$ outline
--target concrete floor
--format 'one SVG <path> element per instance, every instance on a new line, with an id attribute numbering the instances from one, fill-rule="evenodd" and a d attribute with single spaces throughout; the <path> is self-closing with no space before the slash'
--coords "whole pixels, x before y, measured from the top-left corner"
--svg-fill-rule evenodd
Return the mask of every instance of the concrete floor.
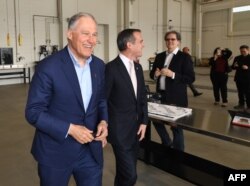
<path id="1" fill-rule="evenodd" d="M 0 185 L 7 186 L 34 186 L 39 185 L 39 181 L 36 168 L 36 163 L 30 153 L 30 149 L 34 133 L 34 129 L 25 121 L 24 114 L 24 109 L 29 85 L 19 84 L 16 85 L 10 85 L 0 86 L 0 131 L 1 135 L 0 146 L 1 150 L 0 157 Z M 185 131 L 185 136 L 186 150 L 187 152 L 236 169 L 250 169 L 250 151 L 249 147 L 244 146 L 216 139 L 191 132 Z M 193 97 L 189 89 L 189 106 L 195 108 L 209 109 L 215 112 L 227 112 L 227 110 L 237 104 L 237 95 L 235 91 L 235 86 L 232 75 L 229 77 L 229 104 L 227 108 L 213 105 L 213 97 L 211 89 L 211 84 L 208 75 L 208 68 L 196 68 L 196 80 L 195 84 L 203 94 L 201 97 Z M 159 186 L 170 186 L 174 185 L 183 186 L 188 186 L 193 184 L 153 167 L 147 165 L 142 162 L 138 161 L 138 179 L 137 186 L 150 186 L 154 185 Z M 105 149 L 105 162 L 103 180 L 103 186 L 112 186 L 115 172 L 114 156 L 109 145 Z M 151 88 L 154 86 L 148 77 L 148 72 L 145 72 L 145 81 L 150 84 Z M 159 141 L 157 134 L 153 130 L 153 138 L 155 141 Z M 71 180 L 69 185 L 71 186 L 75 185 L 73 180 Z"/>

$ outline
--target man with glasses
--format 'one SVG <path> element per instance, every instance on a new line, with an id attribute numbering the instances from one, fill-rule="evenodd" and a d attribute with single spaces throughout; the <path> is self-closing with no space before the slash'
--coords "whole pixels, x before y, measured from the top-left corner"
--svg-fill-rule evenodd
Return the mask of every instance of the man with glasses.
<path id="1" fill-rule="evenodd" d="M 167 50 L 157 55 L 153 64 L 153 67 L 150 73 L 150 77 L 157 82 L 156 90 L 161 96 L 161 103 L 164 104 L 186 107 L 188 106 L 187 93 L 187 85 L 194 82 L 195 78 L 191 57 L 187 54 L 180 51 L 179 46 L 181 39 L 181 34 L 175 31 L 170 31 L 165 34 L 164 40 L 165 38 L 166 46 Z M 171 139 L 163 123 L 153 122 L 154 125 L 161 139 L 162 143 L 167 146 L 172 147 L 179 150 L 184 151 L 184 138 L 182 129 L 175 125 L 171 123 L 171 129 L 173 133 L 173 142 Z"/>

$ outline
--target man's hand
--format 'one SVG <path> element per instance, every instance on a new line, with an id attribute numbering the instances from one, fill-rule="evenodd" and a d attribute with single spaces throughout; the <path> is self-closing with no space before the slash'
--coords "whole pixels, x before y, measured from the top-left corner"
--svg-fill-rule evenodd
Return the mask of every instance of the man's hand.
<path id="1" fill-rule="evenodd" d="M 74 124 L 70 124 L 69 130 L 68 131 L 68 135 L 72 136 L 75 140 L 82 144 L 88 143 L 94 140 L 93 133 L 94 132 L 90 130 L 83 126 Z"/>
<path id="2" fill-rule="evenodd" d="M 156 78 L 160 76 L 161 74 L 161 72 L 159 68 L 156 68 L 155 74 L 154 75 Z"/>
<path id="3" fill-rule="evenodd" d="M 234 67 L 238 67 L 238 63 L 236 61 L 234 64 Z"/>
<path id="4" fill-rule="evenodd" d="M 243 70 L 247 70 L 248 68 L 248 66 L 247 65 L 243 65 L 242 68 Z"/>
<path id="5" fill-rule="evenodd" d="M 218 55 L 214 55 L 214 61 L 216 61 L 218 57 Z"/>
<path id="6" fill-rule="evenodd" d="M 102 120 L 98 125 L 97 128 L 97 132 L 95 138 L 96 141 L 102 141 L 103 148 L 107 143 L 106 137 L 108 136 L 108 128 L 107 130 L 108 125 L 106 121 Z"/>
<path id="7" fill-rule="evenodd" d="M 161 68 L 161 75 L 172 78 L 173 76 L 173 71 L 171 71 L 171 70 L 167 68 L 163 68 L 162 70 Z"/>
<path id="8" fill-rule="evenodd" d="M 142 141 L 140 140 L 144 139 L 146 130 L 146 125 L 145 124 L 141 124 L 137 133 L 137 135 L 140 135 L 139 141 Z"/>
<path id="9" fill-rule="evenodd" d="M 104 148 L 105 147 L 107 143 L 107 139 L 105 137 L 102 141 L 102 147 Z"/>

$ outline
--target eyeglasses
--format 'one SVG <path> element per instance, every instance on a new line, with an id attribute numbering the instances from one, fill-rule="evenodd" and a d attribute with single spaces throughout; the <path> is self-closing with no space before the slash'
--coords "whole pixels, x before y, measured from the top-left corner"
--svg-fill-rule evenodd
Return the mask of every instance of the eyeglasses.
<path id="1" fill-rule="evenodd" d="M 175 38 L 167 38 L 166 41 L 174 41 L 178 39 Z"/>

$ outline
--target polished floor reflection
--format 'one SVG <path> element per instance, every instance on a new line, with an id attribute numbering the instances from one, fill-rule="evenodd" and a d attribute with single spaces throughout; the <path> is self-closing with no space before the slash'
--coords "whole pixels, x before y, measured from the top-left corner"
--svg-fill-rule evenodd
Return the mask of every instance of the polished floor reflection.
<path id="1" fill-rule="evenodd" d="M 36 163 L 33 159 L 30 153 L 30 148 L 35 129 L 28 125 L 24 118 L 24 106 L 26 101 L 28 85 L 20 84 L 17 85 L 0 86 L 0 117 L 0 131 L 1 135 L 0 146 L 1 150 L 0 157 L 0 185 L 23 186 L 34 186 L 39 185 L 39 182 L 36 169 Z M 250 169 L 250 151 L 249 147 L 244 146 L 195 133 L 193 132 L 185 131 L 185 136 L 186 152 L 190 153 L 235 169 Z M 208 69 L 197 69 L 196 75 L 197 79 L 195 83 L 197 87 L 204 94 L 198 97 L 193 97 L 192 93 L 188 89 L 189 99 L 189 106 L 196 108 L 200 108 L 210 110 L 213 112 L 220 112 L 225 113 L 230 108 L 237 104 L 237 96 L 234 83 L 231 76 L 228 83 L 230 83 L 229 102 L 228 107 L 224 108 L 213 105 L 213 99 L 209 77 L 207 75 Z M 193 184 L 151 166 L 146 165 L 142 162 L 138 161 L 138 179 L 137 186 L 150 186 L 154 185 L 159 186 L 170 186 L 174 185 L 183 186 L 188 186 Z M 105 162 L 103 180 L 103 186 L 112 186 L 115 172 L 114 156 L 109 145 L 105 149 Z M 152 138 L 159 143 L 159 138 L 153 128 L 152 131 L 153 135 Z M 153 88 L 154 84 L 146 77 L 149 73 L 145 72 L 146 82 Z M 71 179 L 70 186 L 76 185 Z M 218 122 L 212 125 L 220 125 L 220 123 Z M 205 119 L 209 119 L 209 115 L 204 118 Z"/>

